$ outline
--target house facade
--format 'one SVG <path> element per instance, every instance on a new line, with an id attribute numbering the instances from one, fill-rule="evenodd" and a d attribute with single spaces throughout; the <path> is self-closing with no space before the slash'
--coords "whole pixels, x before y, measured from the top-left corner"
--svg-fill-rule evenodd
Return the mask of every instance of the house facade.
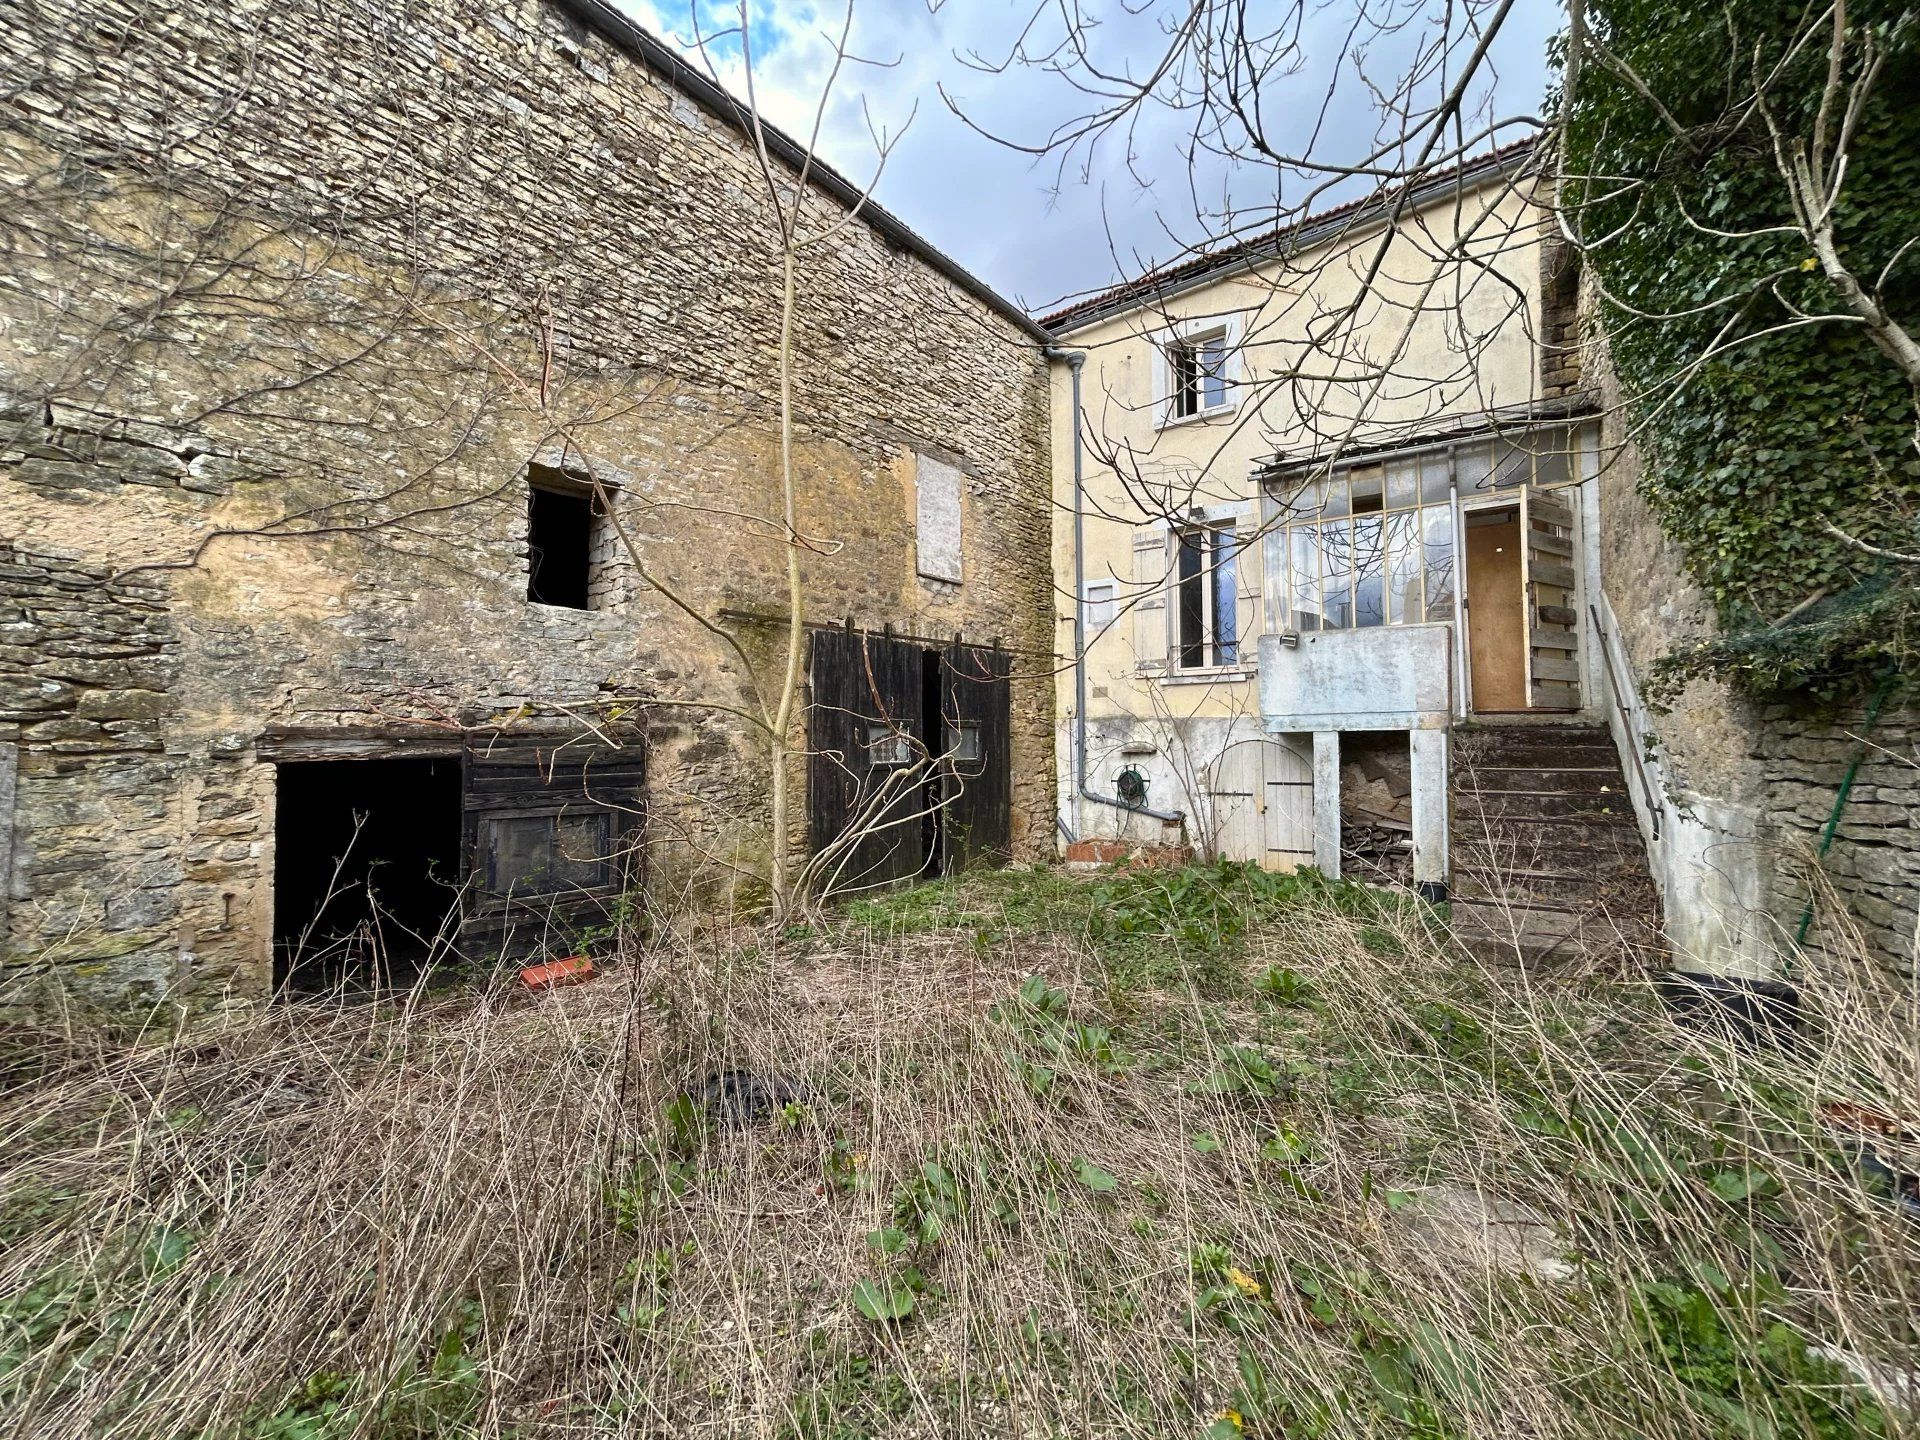
<path id="1" fill-rule="evenodd" d="M 1521 146 L 1438 175 L 1396 212 L 1361 204 L 1174 266 L 1045 318 L 1055 335 L 1053 447 L 1058 650 L 1058 824 L 1070 855 L 1100 859 L 1161 846 L 1406 884 L 1454 902 L 1455 925 L 1510 952 L 1663 956 L 1682 968 L 1761 978 L 1778 972 L 1783 954 L 1826 947 L 1912 972 L 1920 935 L 1920 843 L 1914 713 L 1897 704 L 1819 718 L 1750 705 L 1718 683 L 1694 680 L 1657 712 L 1642 699 L 1641 677 L 1678 644 L 1713 633 L 1712 612 L 1639 491 L 1644 464 L 1598 328 Z"/>
<path id="2" fill-rule="evenodd" d="M 443 0 L 397 8 L 288 4 L 158 13 L 116 0 L 31 6 L 0 37 L 12 106 L 3 136 L 9 265 L 0 282 L 0 858 L 6 907 L 0 1001 L 27 1003 L 54 991 L 104 1004 L 261 998 L 318 953 L 321 979 L 566 946 L 620 921 L 636 892 L 662 907 L 755 900 L 777 849 L 799 864 L 858 822 L 875 831 L 824 880 L 844 888 L 1053 849 L 1046 334 L 824 166 L 799 185 L 799 147 L 770 131 L 773 183 L 830 236 L 801 257 L 794 321 L 794 526 L 804 628 L 785 827 L 773 828 L 764 715 L 778 703 L 793 613 L 780 479 L 780 259 L 763 167 L 734 102 L 599 0 Z"/>
<path id="3" fill-rule="evenodd" d="M 1343 207 L 1264 239 L 1197 259 L 1047 318 L 1055 334 L 1055 563 L 1067 601 L 1056 616 L 1062 648 L 1082 657 L 1059 687 L 1060 825 L 1077 839 L 1183 844 L 1280 869 L 1308 863 L 1341 872 L 1342 758 L 1375 749 L 1405 794 L 1412 880 L 1438 896 L 1449 891 L 1449 736 L 1463 720 L 1595 720 L 1597 650 L 1583 610 L 1591 594 L 1598 430 L 1579 378 L 1572 281 L 1522 145 L 1435 177 L 1396 214 L 1375 203 Z"/>

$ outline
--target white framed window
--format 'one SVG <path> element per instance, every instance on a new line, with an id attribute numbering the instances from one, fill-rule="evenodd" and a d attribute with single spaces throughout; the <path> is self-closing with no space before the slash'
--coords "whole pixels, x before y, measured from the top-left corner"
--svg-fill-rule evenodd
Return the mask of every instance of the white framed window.
<path id="1" fill-rule="evenodd" d="M 1173 657 L 1175 668 L 1184 671 L 1234 666 L 1240 662 L 1237 573 L 1240 542 L 1232 525 L 1201 525 L 1175 532 L 1174 574 Z"/>
<path id="2" fill-rule="evenodd" d="M 1166 346 L 1169 387 L 1168 416 L 1175 420 L 1193 418 L 1209 412 L 1225 409 L 1229 405 L 1228 360 L 1228 340 L 1224 329 L 1203 335 L 1181 337 Z"/>
<path id="3" fill-rule="evenodd" d="M 949 722 L 947 729 L 947 757 L 957 764 L 976 764 L 983 759 L 983 746 L 980 723 L 971 721 Z"/>
<path id="4" fill-rule="evenodd" d="M 1199 319 L 1178 324 L 1153 336 L 1155 352 L 1156 425 L 1165 426 L 1230 413 L 1237 405 L 1239 323 L 1232 317 L 1221 319 Z"/>
<path id="5" fill-rule="evenodd" d="M 1116 582 L 1110 581 L 1090 581 L 1085 583 L 1083 625 L 1089 641 L 1112 627 L 1116 613 Z"/>

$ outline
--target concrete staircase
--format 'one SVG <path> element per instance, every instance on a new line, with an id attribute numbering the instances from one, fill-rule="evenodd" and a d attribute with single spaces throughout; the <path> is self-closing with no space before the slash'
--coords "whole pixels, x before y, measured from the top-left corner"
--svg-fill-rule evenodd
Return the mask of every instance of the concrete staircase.
<path id="1" fill-rule="evenodd" d="M 1491 962 L 1564 965 L 1602 964 L 1654 967 L 1660 963 L 1659 912 L 1622 767 L 1607 729 L 1596 725 L 1517 723 L 1461 725 L 1453 732 L 1451 790 L 1452 915 L 1455 931 L 1471 952 Z"/>

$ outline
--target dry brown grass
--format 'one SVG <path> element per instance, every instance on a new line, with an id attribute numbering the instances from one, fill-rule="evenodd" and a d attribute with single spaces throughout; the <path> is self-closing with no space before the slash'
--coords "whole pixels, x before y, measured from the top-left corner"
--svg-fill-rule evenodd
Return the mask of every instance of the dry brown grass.
<path id="1" fill-rule="evenodd" d="M 747 933 L 653 947 L 592 985 L 535 999 L 501 991 L 379 1005 L 281 1009 L 161 1045 L 17 1035 L 15 1080 L 0 1104 L 0 1401 L 17 1436 L 1193 1436 L 1197 1435 L 1796 1436 L 1920 1432 L 1805 1349 L 1810 1341 L 1913 1367 L 1920 1228 L 1869 1191 L 1809 1113 L 1816 1097 L 1909 1116 L 1917 1113 L 1912 991 L 1858 966 L 1809 980 L 1813 1041 L 1795 1053 L 1751 1053 L 1671 1027 L 1637 978 L 1481 969 L 1430 937 L 1417 917 L 1339 891 L 1255 896 L 1264 920 L 1241 941 L 1212 945 L 1203 924 L 1121 934 L 1075 881 L 1001 875 L 862 909 L 857 919 L 788 943 Z M 803 1093 L 748 1120 L 675 1102 L 725 1069 L 783 1078 Z M 859 1283 L 915 1301 L 901 1322 L 868 1320 L 850 1298 Z M 1475 1193 L 1534 1212 L 1545 1224 L 1482 1224 Z M 1725 1334 L 1684 1332 L 1702 1304 Z"/>

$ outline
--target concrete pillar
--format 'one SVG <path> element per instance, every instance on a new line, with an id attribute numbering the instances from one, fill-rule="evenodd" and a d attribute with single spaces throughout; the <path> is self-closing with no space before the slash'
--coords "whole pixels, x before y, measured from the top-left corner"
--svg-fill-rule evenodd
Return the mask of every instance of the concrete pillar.
<path id="1" fill-rule="evenodd" d="M 1328 878 L 1337 878 L 1340 874 L 1341 819 L 1340 814 L 1340 736 L 1338 731 L 1316 731 L 1313 737 L 1313 821 L 1315 866 Z"/>
<path id="2" fill-rule="evenodd" d="M 1425 899 L 1442 903 L 1447 897 L 1450 880 L 1449 845 L 1449 731 L 1443 728 L 1411 730 L 1410 739 L 1411 816 L 1413 851 L 1413 875 L 1416 891 Z"/>

